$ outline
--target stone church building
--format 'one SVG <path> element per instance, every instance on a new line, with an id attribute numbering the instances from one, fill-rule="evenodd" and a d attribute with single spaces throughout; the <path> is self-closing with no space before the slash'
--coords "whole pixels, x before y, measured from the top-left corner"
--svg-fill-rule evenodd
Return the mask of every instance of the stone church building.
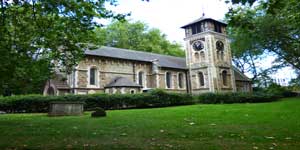
<path id="1" fill-rule="evenodd" d="M 74 71 L 69 75 L 65 75 L 58 73 L 55 78 L 47 82 L 44 89 L 44 95 L 62 95 L 68 93 L 81 94 L 108 93 L 112 94 L 117 93 L 139 93 L 158 88 L 173 92 L 189 93 L 196 94 L 208 92 L 252 92 L 251 80 L 234 67 L 232 65 L 232 59 L 229 40 L 225 32 L 226 24 L 210 18 L 202 17 L 182 27 L 185 31 L 186 51 L 186 58 L 177 57 L 124 49 L 103 46 L 95 50 L 86 50 L 84 58 L 76 67 Z"/>

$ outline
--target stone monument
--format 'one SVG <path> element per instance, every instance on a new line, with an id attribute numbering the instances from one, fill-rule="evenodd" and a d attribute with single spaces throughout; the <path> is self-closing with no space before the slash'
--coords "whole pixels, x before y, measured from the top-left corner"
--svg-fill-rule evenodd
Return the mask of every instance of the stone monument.
<path id="1" fill-rule="evenodd" d="M 75 116 L 82 115 L 83 113 L 83 102 L 71 102 L 65 101 L 61 102 L 55 101 L 50 103 L 50 107 L 48 115 L 51 116 Z"/>

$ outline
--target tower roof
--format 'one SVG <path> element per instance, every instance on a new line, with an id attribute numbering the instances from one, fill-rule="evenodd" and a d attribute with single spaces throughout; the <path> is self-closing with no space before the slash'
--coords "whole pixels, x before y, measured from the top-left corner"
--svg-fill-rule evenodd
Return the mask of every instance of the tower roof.
<path id="1" fill-rule="evenodd" d="M 208 20 L 215 21 L 226 26 L 227 26 L 227 23 L 217 20 L 207 17 L 203 16 L 199 18 L 181 27 L 181 28 L 185 28 L 193 24 L 204 21 L 210 21 Z"/>

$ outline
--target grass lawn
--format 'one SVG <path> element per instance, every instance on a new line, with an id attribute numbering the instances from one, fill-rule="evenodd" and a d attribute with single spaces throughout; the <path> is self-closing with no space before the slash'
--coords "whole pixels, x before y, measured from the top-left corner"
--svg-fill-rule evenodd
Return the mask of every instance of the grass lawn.
<path id="1" fill-rule="evenodd" d="M 12 114 L 0 115 L 0 149 L 99 149 L 103 150 L 120 149 L 196 149 L 226 149 L 230 150 L 234 149 L 238 150 L 245 149 L 293 149 L 297 150 L 300 149 L 300 98 L 288 98 L 277 102 L 254 104 L 231 104 L 209 105 L 198 105 L 162 108 L 150 109 L 118 110 L 108 111 L 108 116 L 105 118 L 91 118 L 88 111 L 84 116 L 74 117 L 49 117 L 45 114 Z"/>

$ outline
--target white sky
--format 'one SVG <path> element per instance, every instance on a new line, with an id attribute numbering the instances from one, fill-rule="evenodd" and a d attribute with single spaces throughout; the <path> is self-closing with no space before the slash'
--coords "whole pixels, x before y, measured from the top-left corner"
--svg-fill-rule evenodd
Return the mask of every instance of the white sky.
<path id="1" fill-rule="evenodd" d="M 201 17 L 204 10 L 205 16 L 214 18 L 215 19 L 223 19 L 225 14 L 228 10 L 224 0 L 162 0 L 150 0 L 150 2 L 144 2 L 141 0 L 119 0 L 119 5 L 116 7 L 111 7 L 109 8 L 118 13 L 126 13 L 131 12 L 131 16 L 127 17 L 135 21 L 142 21 L 146 23 L 151 27 L 160 29 L 164 33 L 165 33 L 170 41 L 175 41 L 180 43 L 184 45 L 184 40 L 183 42 L 184 34 L 184 30 L 180 28 L 182 26 L 188 23 Z"/>
<path id="2" fill-rule="evenodd" d="M 184 46 L 185 44 L 183 39 L 185 34 L 184 35 L 184 30 L 180 28 L 182 26 L 188 23 L 201 17 L 204 11 L 205 16 L 213 18 L 218 20 L 222 20 L 228 10 L 229 4 L 225 4 L 224 0 L 150 0 L 150 2 L 146 2 L 141 0 L 119 0 L 118 3 L 119 5 L 115 7 L 111 6 L 108 6 L 109 8 L 117 13 L 132 13 L 127 19 L 134 21 L 141 21 L 149 25 L 150 28 L 157 28 L 161 30 L 167 37 L 170 41 L 174 41 L 178 42 Z M 281 70 L 280 69 L 279 73 L 272 75 L 275 78 L 289 78 L 294 75 L 291 68 L 285 68 Z M 259 66 L 267 67 L 271 66 L 273 58 L 266 58 Z"/>

